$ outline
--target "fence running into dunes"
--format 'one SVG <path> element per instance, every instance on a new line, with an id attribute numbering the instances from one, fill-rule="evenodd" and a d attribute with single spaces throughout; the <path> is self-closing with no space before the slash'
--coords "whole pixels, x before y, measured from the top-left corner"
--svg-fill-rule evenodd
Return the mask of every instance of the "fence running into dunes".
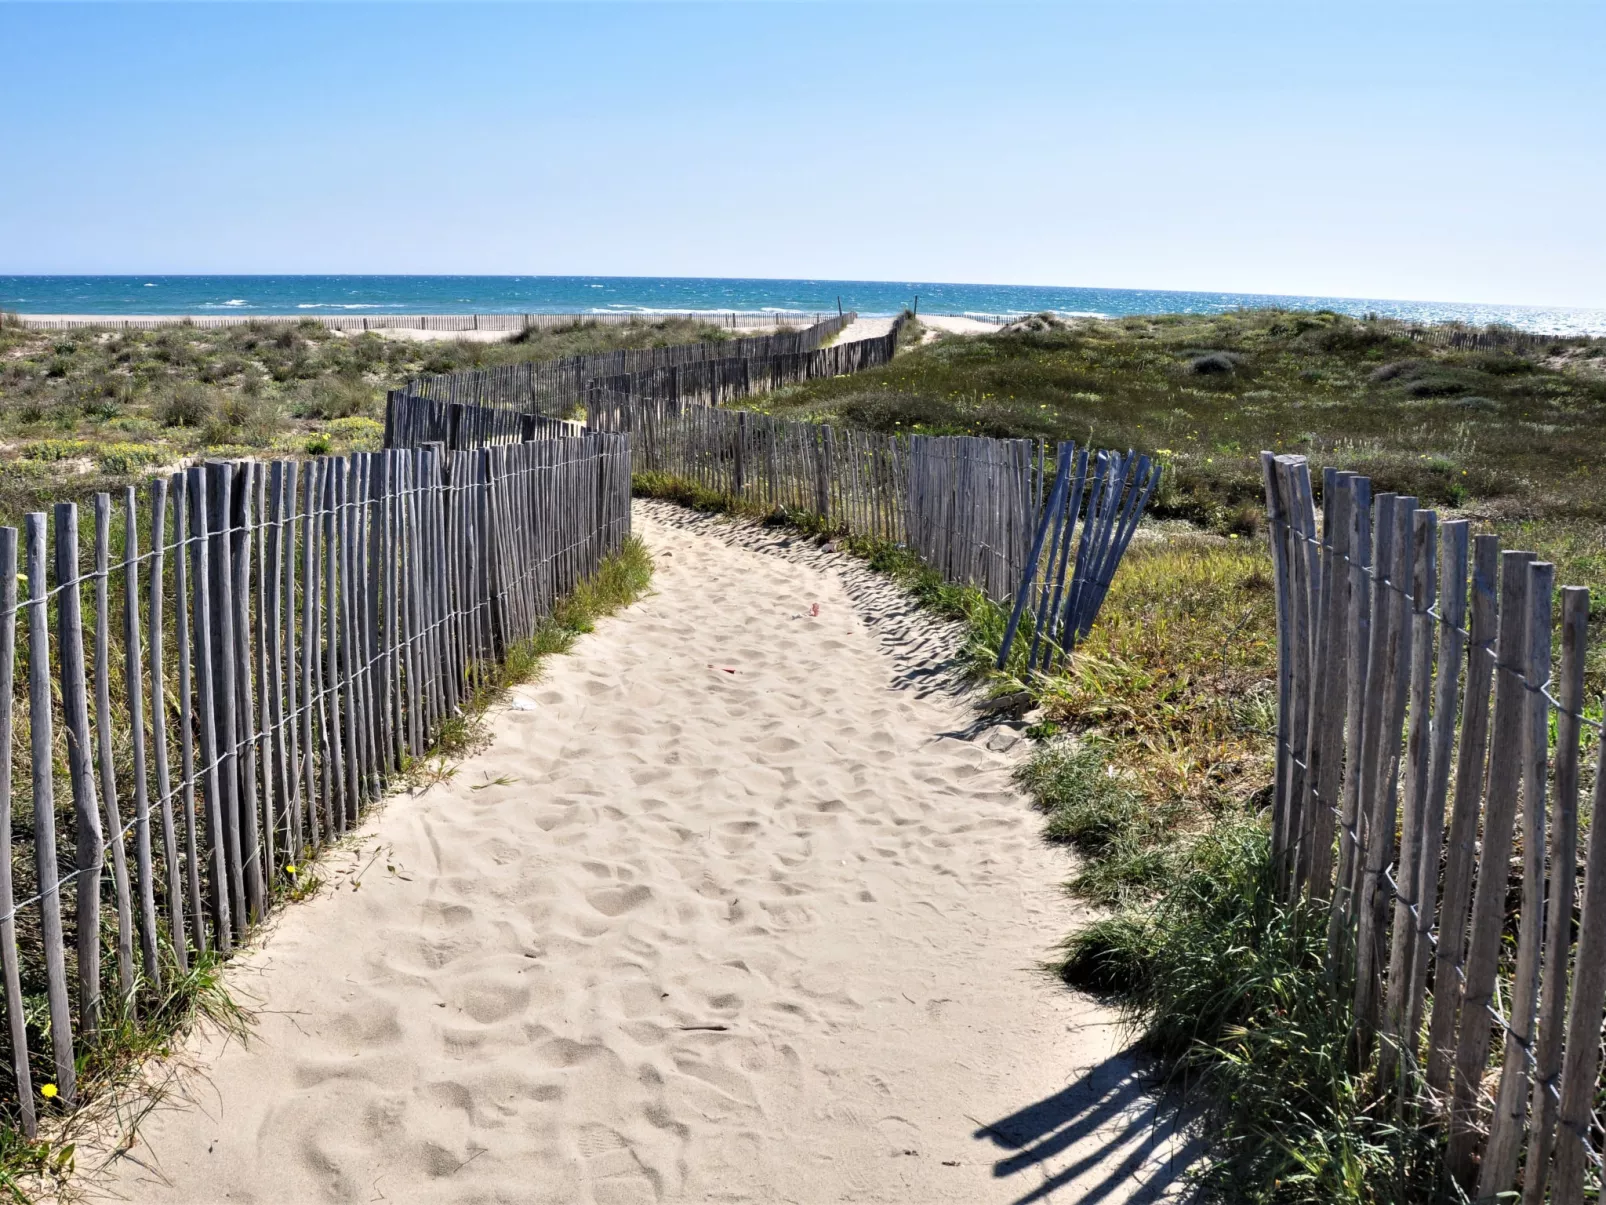
<path id="1" fill-rule="evenodd" d="M 229 952 L 294 884 L 297 863 L 351 827 L 409 759 L 422 756 L 507 649 L 534 632 L 544 615 L 629 534 L 629 441 L 596 432 L 468 451 L 399 450 L 299 462 L 213 462 L 153 481 L 144 497 L 97 495 L 81 548 L 78 506 L 67 502 L 0 533 L 0 947 L 10 1057 L 0 1074 L 0 1094 L 26 1133 L 36 1130 L 36 1099 L 47 1082 L 67 1104 L 77 1096 L 75 1063 L 98 1028 L 159 1002 L 164 978 L 183 973 L 203 951 Z M 33 827 L 13 832 L 13 777 L 26 780 Z"/>
<path id="2" fill-rule="evenodd" d="M 1603 1129 L 1597 1115 L 1606 963 L 1606 763 L 1596 764 L 1587 850 L 1580 859 L 1580 797 L 1586 741 L 1599 743 L 1601 723 L 1587 714 L 1584 674 L 1590 596 L 1584 587 L 1560 589 L 1560 656 L 1553 658 L 1554 566 L 1437 516 L 1408 497 L 1371 493 L 1368 478 L 1325 470 L 1319 525 L 1305 458 L 1264 454 L 1279 624 L 1277 751 L 1272 838 L 1284 898 L 1322 901 L 1329 912 L 1328 957 L 1338 981 L 1353 987 L 1356 1059 L 1394 1093 L 1410 1124 L 1432 1125 L 1445 1136 L 1445 1173 L 1482 1201 L 1520 1189 L 1523 1203 L 1575 1205 L 1600 1186 Z"/>
<path id="3" fill-rule="evenodd" d="M 689 354 L 619 372 L 605 371 L 629 352 L 562 362 L 560 370 L 537 365 L 433 379 L 426 397 L 417 381 L 388 395 L 386 446 L 438 443 L 454 448 L 537 438 L 552 426 L 539 410 L 557 398 L 564 413 L 578 388 L 589 429 L 629 434 L 635 470 L 686 483 L 737 503 L 811 516 L 832 529 L 907 546 L 948 581 L 975 586 L 997 601 L 1017 600 L 1003 653 L 1023 626 L 1032 636 L 1032 668 L 1049 670 L 1054 658 L 1086 634 L 1160 472 L 1148 459 L 1098 451 L 1090 478 L 1086 451 L 1076 461 L 1074 444 L 1061 445 L 1051 465 L 1043 442 L 972 437 L 888 436 L 721 407 L 801 381 L 863 371 L 892 361 L 903 323 L 900 317 L 886 335 L 802 351 L 777 350 L 777 340 L 743 340 L 749 355 L 699 359 Z M 1083 532 L 1073 561 L 1070 553 L 1080 517 Z M 491 399 L 485 404 L 455 400 L 463 397 Z"/>
<path id="4" fill-rule="evenodd" d="M 731 396 L 737 372 L 753 372 L 752 364 L 810 356 L 857 317 L 851 311 L 800 330 L 723 341 L 615 351 L 414 378 L 399 393 L 406 397 L 524 411 L 563 417 L 584 402 L 588 388 L 599 379 L 619 381 L 636 375 L 667 372 L 676 380 L 689 373 L 687 391 L 693 391 L 692 380 L 703 380 L 705 390 L 714 389 L 715 402 Z M 727 375 L 731 379 L 723 396 L 718 392 Z M 709 364 L 725 365 L 724 371 L 701 368 Z M 629 383 L 618 383 L 613 387 L 629 393 Z"/>

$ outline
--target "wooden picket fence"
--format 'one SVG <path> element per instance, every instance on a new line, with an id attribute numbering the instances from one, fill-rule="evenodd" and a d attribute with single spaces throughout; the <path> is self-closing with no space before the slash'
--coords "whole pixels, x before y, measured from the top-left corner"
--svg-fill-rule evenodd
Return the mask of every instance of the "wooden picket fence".
<path id="1" fill-rule="evenodd" d="M 410 759 L 421 757 L 510 646 L 531 635 L 553 606 L 629 534 L 630 457 L 626 438 L 596 433 L 456 452 L 425 448 L 291 462 L 212 462 L 152 481 L 145 494 L 96 495 L 90 531 L 81 542 L 78 506 L 66 502 L 0 534 L 0 956 L 10 1057 L 0 1071 L 0 1099 L 25 1133 L 36 1132 L 36 1101 L 47 1082 L 63 1103 L 77 1100 L 76 1058 L 107 1019 L 152 1006 L 165 979 L 208 951 L 229 952 L 293 885 L 301 860 L 352 827 Z M 32 816 L 32 831 L 13 830 L 13 779 Z"/>
<path id="2" fill-rule="evenodd" d="M 1601 724 L 1585 714 L 1584 671 L 1590 596 L 1581 586 L 1560 589 L 1561 655 L 1553 658 L 1554 567 L 1455 520 L 1442 522 L 1413 498 L 1371 493 L 1368 478 L 1329 469 L 1323 475 L 1319 523 L 1306 458 L 1263 454 L 1278 605 L 1278 698 L 1272 842 L 1283 897 L 1326 902 L 1333 975 L 1352 989 L 1357 1056 L 1419 1121 L 1442 1128 L 1446 1177 L 1481 1202 L 1518 1192 L 1524 1205 L 1574 1205 L 1600 1189 L 1602 1129 L 1595 1115 L 1606 982 L 1606 824 L 1592 822 L 1581 860 L 1579 800 L 1585 737 L 1599 743 Z M 1606 761 L 1596 761 L 1592 817 L 1606 816 Z"/>
<path id="3" fill-rule="evenodd" d="M 810 355 L 833 350 L 822 346 L 857 317 L 850 311 L 802 329 L 724 341 L 616 351 L 420 377 L 408 382 L 398 393 L 407 397 L 564 417 L 585 403 L 587 391 L 600 381 L 608 381 L 615 392 L 631 393 L 630 379 L 638 374 L 669 373 L 677 382 L 684 376 L 685 395 L 710 394 L 714 405 L 724 398 L 736 396 L 738 374 L 754 374 L 756 365 L 787 362 L 796 373 L 806 364 L 846 363 L 841 353 L 817 362 Z M 837 375 L 821 368 L 813 375 Z"/>
<path id="4" fill-rule="evenodd" d="M 799 352 L 775 351 L 775 344 L 750 341 L 749 356 L 714 359 L 666 356 L 674 362 L 596 376 L 582 384 L 587 429 L 628 433 L 636 472 L 662 474 L 743 503 L 813 517 L 831 529 L 906 545 L 950 582 L 974 585 L 996 601 L 1017 600 L 999 664 L 1022 626 L 1032 635 L 1032 667 L 1044 671 L 1088 631 L 1160 473 L 1147 458 L 1098 451 L 1089 477 L 1087 452 L 1062 444 L 1050 466 L 1044 442 L 973 437 L 889 436 L 728 408 L 741 400 L 801 381 L 861 371 L 892 361 L 904 319 L 900 316 L 885 335 Z M 419 396 L 413 385 L 391 393 L 387 401 L 386 446 L 414 446 L 429 440 L 453 448 L 539 437 L 552 426 L 536 412 L 555 395 L 543 391 L 556 376 L 537 364 L 520 376 L 471 374 L 461 386 L 436 378 L 437 397 L 490 397 L 487 405 Z M 586 371 L 607 366 L 594 359 L 565 362 L 561 408 Z M 1082 537 L 1073 560 L 1069 554 L 1080 516 Z"/>

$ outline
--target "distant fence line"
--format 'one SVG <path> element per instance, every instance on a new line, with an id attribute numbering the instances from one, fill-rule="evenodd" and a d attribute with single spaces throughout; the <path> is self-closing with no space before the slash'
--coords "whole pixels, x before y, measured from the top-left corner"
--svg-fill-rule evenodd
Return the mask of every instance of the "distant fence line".
<path id="1" fill-rule="evenodd" d="M 9 317 L 25 328 L 46 330 L 88 328 L 123 329 L 156 329 L 173 325 L 209 329 L 257 324 L 280 326 L 310 322 L 332 330 L 350 332 L 400 330 L 447 332 L 489 331 L 514 333 L 527 329 L 547 329 L 577 325 L 624 325 L 655 322 L 673 318 L 689 318 L 713 326 L 737 329 L 772 327 L 804 327 L 818 324 L 837 315 L 776 313 L 768 311 L 743 311 L 661 310 L 648 313 L 603 312 L 443 315 L 141 315 L 135 316 L 22 314 Z"/>
<path id="2" fill-rule="evenodd" d="M 544 366 L 431 379 L 436 395 L 492 399 L 487 405 L 416 396 L 417 382 L 388 396 L 386 445 L 462 447 L 535 438 L 547 428 L 529 408 L 547 404 L 582 385 L 587 429 L 628 433 L 635 472 L 661 474 L 745 503 L 814 516 L 834 529 L 906 545 L 948 581 L 975 586 L 997 601 L 1017 600 L 1003 654 L 1022 625 L 1032 634 L 1032 666 L 1047 671 L 1055 656 L 1085 636 L 1160 472 L 1148 459 L 1098 452 L 1089 477 L 1085 450 L 1076 462 L 1074 445 L 1061 445 L 1051 466 L 1043 442 L 972 437 L 889 436 L 722 407 L 799 382 L 874 368 L 892 361 L 903 323 L 900 317 L 885 335 L 806 351 L 774 351 L 774 341 L 745 340 L 747 354 L 597 374 L 597 357 L 563 366 L 564 377 Z M 1073 490 L 1068 479 L 1074 462 L 1080 473 Z"/>
<path id="3" fill-rule="evenodd" d="M 1524 1205 L 1575 1205 L 1600 1186 L 1602 1127 L 1597 1115 L 1606 960 L 1606 759 L 1597 764 L 1581 904 L 1578 897 L 1582 737 L 1599 740 L 1600 722 L 1586 715 L 1584 681 L 1589 595 L 1581 586 L 1560 589 L 1562 649 L 1553 667 L 1554 567 L 1524 551 L 1502 551 L 1496 535 L 1470 537 L 1467 520 L 1443 521 L 1411 497 L 1371 493 L 1368 478 L 1327 469 L 1318 524 L 1306 458 L 1263 454 L 1278 605 L 1278 700 L 1272 841 L 1283 898 L 1322 901 L 1329 914 L 1328 957 L 1335 977 L 1352 990 L 1357 1059 L 1396 1095 L 1410 1124 L 1437 1125 L 1447 1137 L 1445 1173 L 1481 1201 L 1519 1188 Z M 1500 1044 L 1493 1075 L 1488 1070 L 1492 1040 Z"/>
<path id="4" fill-rule="evenodd" d="M 212 462 L 152 481 L 143 504 L 131 486 L 120 500 L 97 494 L 84 565 L 77 505 L 64 503 L 0 533 L 0 949 L 9 1056 L 0 1070 L 0 1102 L 27 1134 L 35 1133 L 38 1092 L 47 1080 L 64 1103 L 76 1103 L 76 1057 L 107 1016 L 158 1002 L 162 980 L 204 950 L 230 951 L 294 883 L 297 863 L 351 827 L 409 759 L 422 756 L 510 646 L 531 635 L 552 606 L 618 546 L 629 530 L 630 456 L 626 438 L 595 433 L 465 451 L 399 450 L 299 462 Z M 13 829 L 13 795 L 31 801 L 32 829 Z M 65 792 L 54 778 L 58 765 L 69 771 Z"/>
<path id="5" fill-rule="evenodd" d="M 726 368 L 705 370 L 713 388 L 717 390 L 721 372 L 732 379 L 751 370 L 751 363 L 815 352 L 856 318 L 850 311 L 799 330 L 722 341 L 614 351 L 418 377 L 393 395 L 564 417 L 584 402 L 587 391 L 596 380 L 611 379 L 621 391 L 630 392 L 630 385 L 617 383 L 619 378 L 669 369 L 695 373 L 697 365 L 719 362 Z"/>
<path id="6" fill-rule="evenodd" d="M 1549 334 L 1521 330 L 1496 324 L 1483 327 L 1469 326 L 1457 323 L 1415 323 L 1402 319 L 1368 315 L 1366 322 L 1379 326 L 1400 337 L 1432 347 L 1465 350 L 1500 350 L 1543 351 L 1554 347 L 1578 346 L 1600 341 L 1600 336 Z"/>

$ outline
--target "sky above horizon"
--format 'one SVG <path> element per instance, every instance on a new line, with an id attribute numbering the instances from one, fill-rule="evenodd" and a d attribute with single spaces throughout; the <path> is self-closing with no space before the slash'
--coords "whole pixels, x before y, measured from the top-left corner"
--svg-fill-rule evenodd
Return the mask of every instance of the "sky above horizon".
<path id="1" fill-rule="evenodd" d="M 1331 4 L 1212 0 L 1085 3 L 499 3 L 0 3 L 0 273 L 436 273 L 650 275 L 909 280 L 1255 292 L 1569 306 L 1606 306 L 1606 166 L 1598 123 L 1606 107 L 1606 4 L 1404 0 Z"/>

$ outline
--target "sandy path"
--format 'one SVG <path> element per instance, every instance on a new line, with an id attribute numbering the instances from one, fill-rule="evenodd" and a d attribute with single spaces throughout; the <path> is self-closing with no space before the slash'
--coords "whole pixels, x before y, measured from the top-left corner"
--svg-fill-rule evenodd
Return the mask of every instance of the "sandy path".
<path id="1" fill-rule="evenodd" d="M 832 342 L 842 344 L 885 336 L 893 328 L 894 318 L 859 317 L 845 327 Z"/>
<path id="2" fill-rule="evenodd" d="M 201 1050 L 210 1073 L 190 1081 L 191 1104 L 162 1108 L 145 1121 L 131 1155 L 108 1168 L 108 1190 L 135 1201 L 649 1202 L 653 1201 L 1148 1201 L 1156 1198 L 1158 1136 L 1105 1010 L 1050 983 L 1032 968 L 1077 916 L 1056 885 L 1068 869 L 1009 780 L 1013 756 L 952 735 L 970 720 L 933 666 L 953 640 L 875 577 L 786 537 L 638 503 L 638 526 L 659 558 L 656 593 L 586 637 L 495 721 L 495 743 L 442 787 L 390 801 L 361 847 L 380 855 L 361 881 L 286 911 L 267 943 L 238 962 L 233 977 L 263 1002 L 252 1043 Z"/>
<path id="3" fill-rule="evenodd" d="M 922 315 L 919 320 L 927 329 L 926 342 L 935 338 L 937 332 L 960 334 L 981 334 L 996 333 L 1000 328 L 999 324 L 987 322 L 959 315 Z"/>

